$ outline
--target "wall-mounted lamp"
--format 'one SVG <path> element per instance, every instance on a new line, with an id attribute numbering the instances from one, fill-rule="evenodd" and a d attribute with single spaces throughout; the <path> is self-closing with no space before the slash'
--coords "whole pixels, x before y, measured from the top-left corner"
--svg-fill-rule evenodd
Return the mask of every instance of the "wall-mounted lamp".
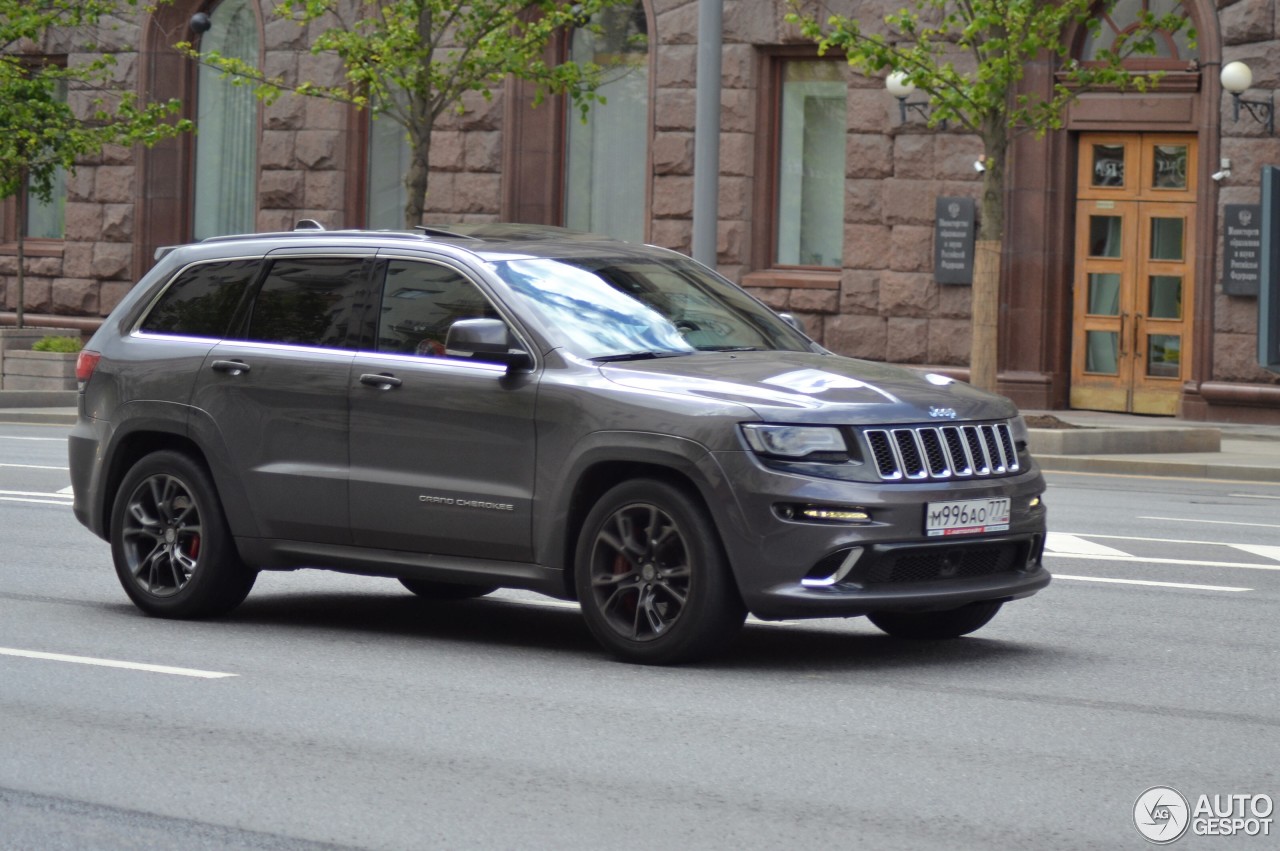
<path id="1" fill-rule="evenodd" d="M 927 100 L 911 102 L 907 100 L 916 89 L 915 84 L 910 81 L 907 74 L 901 71 L 894 71 L 886 77 L 886 87 L 890 94 L 897 98 L 900 109 L 900 119 L 903 124 L 908 123 L 908 110 L 917 112 L 921 118 L 927 122 L 929 118 L 928 104 Z M 941 126 L 945 129 L 947 122 L 943 121 Z"/>
<path id="2" fill-rule="evenodd" d="M 197 34 L 202 34 L 209 31 L 212 27 L 212 23 L 210 15 L 204 12 L 197 12 L 191 16 L 189 23 L 191 30 Z"/>
<path id="3" fill-rule="evenodd" d="M 1274 135 L 1274 91 L 1269 93 L 1268 101 L 1243 99 L 1241 95 L 1252 86 L 1252 70 L 1243 62 L 1233 61 L 1223 67 L 1220 76 L 1221 83 L 1224 89 L 1232 94 L 1234 103 L 1234 119 L 1238 122 L 1241 106 L 1258 122 L 1265 125 L 1269 134 Z"/>

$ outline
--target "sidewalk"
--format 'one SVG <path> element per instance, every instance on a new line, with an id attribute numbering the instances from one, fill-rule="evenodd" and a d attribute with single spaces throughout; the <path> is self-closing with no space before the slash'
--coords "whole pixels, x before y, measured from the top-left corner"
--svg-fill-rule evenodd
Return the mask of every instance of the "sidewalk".
<path id="1" fill-rule="evenodd" d="M 1107 436 L 1122 447 L 1122 451 L 1061 451 L 1063 430 L 1031 428 L 1031 449 L 1045 471 L 1100 473 L 1214 479 L 1280 483 L 1280 424 L 1272 425 L 1191 422 L 1168 418 L 1085 411 L 1023 411 L 1025 417 L 1049 416 L 1076 428 L 1068 431 L 1078 434 L 1088 431 Z"/>
<path id="2" fill-rule="evenodd" d="M 1027 418 L 1051 417 L 1073 428 L 1031 428 L 1031 449 L 1045 471 L 1099 473 L 1250 481 L 1280 484 L 1280 426 L 1190 422 L 1173 419 L 1086 411 L 1027 411 L 1022 412 Z M 0 423 L 71 425 L 76 421 L 76 391 L 0 391 Z"/>

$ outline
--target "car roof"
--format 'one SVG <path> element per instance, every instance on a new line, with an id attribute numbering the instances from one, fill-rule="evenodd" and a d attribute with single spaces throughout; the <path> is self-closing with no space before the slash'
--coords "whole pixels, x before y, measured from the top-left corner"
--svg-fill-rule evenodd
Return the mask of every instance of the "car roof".
<path id="1" fill-rule="evenodd" d="M 314 222 L 304 220 L 297 229 L 291 231 L 230 235 L 210 237 L 194 245 L 212 248 L 220 247 L 238 252 L 263 253 L 276 249 L 307 246 L 400 248 L 411 250 L 415 247 L 447 245 L 487 260 L 526 258 L 550 258 L 653 257 L 658 254 L 669 254 L 665 249 L 621 241 L 605 236 L 550 226 L 510 223 L 473 223 L 421 226 L 413 231 L 344 229 L 327 231 Z M 157 260 L 176 249 L 196 246 L 170 246 L 156 251 Z"/>

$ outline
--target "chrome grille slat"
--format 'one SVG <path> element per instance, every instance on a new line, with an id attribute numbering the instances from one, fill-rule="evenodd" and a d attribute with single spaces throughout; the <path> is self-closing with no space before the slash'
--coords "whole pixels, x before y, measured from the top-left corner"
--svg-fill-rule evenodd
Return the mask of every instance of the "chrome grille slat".
<path id="1" fill-rule="evenodd" d="M 863 429 L 862 434 L 868 446 L 879 476 L 883 481 L 914 481 L 983 478 L 1008 475 L 1019 472 L 1020 468 L 1010 426 L 1007 422 L 966 425 L 929 425 Z"/>

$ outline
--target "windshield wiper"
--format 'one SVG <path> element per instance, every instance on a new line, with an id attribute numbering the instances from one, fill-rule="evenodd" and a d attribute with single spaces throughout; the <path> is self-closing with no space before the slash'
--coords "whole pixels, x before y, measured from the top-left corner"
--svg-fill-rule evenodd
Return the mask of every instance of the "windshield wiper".
<path id="1" fill-rule="evenodd" d="M 630 361 L 663 358 L 691 355 L 692 351 L 638 351 L 636 352 L 600 356 L 591 358 L 592 362 L 600 363 Z"/>
<path id="2" fill-rule="evenodd" d="M 735 352 L 762 351 L 761 348 L 753 346 L 699 346 L 697 350 L 707 352 Z"/>

